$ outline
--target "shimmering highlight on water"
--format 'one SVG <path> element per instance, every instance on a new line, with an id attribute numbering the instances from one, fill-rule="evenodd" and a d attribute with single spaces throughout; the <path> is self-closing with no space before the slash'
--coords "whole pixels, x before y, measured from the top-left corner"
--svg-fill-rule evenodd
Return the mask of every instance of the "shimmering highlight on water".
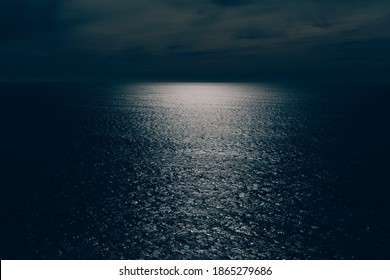
<path id="1" fill-rule="evenodd" d="M 38 126 L 45 133 L 29 151 L 35 151 L 29 156 L 25 150 L 22 156 L 40 164 L 35 184 L 45 186 L 33 192 L 38 202 L 31 202 L 19 215 L 23 221 L 16 232 L 23 237 L 19 257 L 31 258 L 178 259 L 262 259 L 351 258 L 385 256 L 389 241 L 385 234 L 390 227 L 387 217 L 390 209 L 377 198 L 389 192 L 384 187 L 388 181 L 385 176 L 390 167 L 384 157 L 390 152 L 385 143 L 389 135 L 373 127 L 371 132 L 375 140 L 375 148 L 367 137 L 366 120 L 357 111 L 366 107 L 366 91 L 342 90 L 311 88 L 297 88 L 266 84 L 195 83 L 146 83 L 96 87 L 70 86 L 64 89 L 56 85 L 45 88 L 33 102 L 42 106 L 45 115 Z M 378 94 L 376 111 L 370 113 L 369 120 L 381 116 L 388 121 L 389 114 L 380 111 L 380 104 L 389 104 L 389 98 Z M 40 219 L 29 219 L 23 211 L 46 216 Z M 366 188 L 373 188 L 379 196 L 367 196 Z M 366 169 L 375 162 L 375 172 Z M 367 248 L 377 248 L 371 256 Z M 366 248 L 358 249 L 359 239 Z M 13 152 L 7 151 L 7 157 L 14 158 Z M 21 188 L 25 181 L 13 183 Z M 367 175 L 358 174 L 361 167 Z M 30 231 L 26 238 L 24 230 Z M 48 122 L 47 117 L 55 119 Z"/>

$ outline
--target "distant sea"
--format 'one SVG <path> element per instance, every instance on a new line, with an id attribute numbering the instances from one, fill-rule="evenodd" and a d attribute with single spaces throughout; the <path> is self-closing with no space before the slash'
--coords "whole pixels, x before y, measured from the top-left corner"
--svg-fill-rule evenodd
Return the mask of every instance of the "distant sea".
<path id="1" fill-rule="evenodd" d="M 24 83 L 0 83 L 0 198 L 1 206 L 0 259 L 390 259 L 390 85 L 367 84 L 199 83 L 102 83 L 26 82 Z"/>

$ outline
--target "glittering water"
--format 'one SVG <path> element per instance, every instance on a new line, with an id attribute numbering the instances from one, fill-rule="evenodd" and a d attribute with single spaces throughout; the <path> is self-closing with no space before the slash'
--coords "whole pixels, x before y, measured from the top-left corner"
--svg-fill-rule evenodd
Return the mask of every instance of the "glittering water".
<path id="1" fill-rule="evenodd" d="M 1 84 L 2 122 L 5 132 L 1 143 L 2 197 L 2 258 L 131 259 L 318 259 L 389 258 L 390 211 L 389 207 L 390 141 L 388 129 L 390 114 L 390 86 L 347 86 L 205 83 L 156 83 L 109 85 L 55 84 Z"/>

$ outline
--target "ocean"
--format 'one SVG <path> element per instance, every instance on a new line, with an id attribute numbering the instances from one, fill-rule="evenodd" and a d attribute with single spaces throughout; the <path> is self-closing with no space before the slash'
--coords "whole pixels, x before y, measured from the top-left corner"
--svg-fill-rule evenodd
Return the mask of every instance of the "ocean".
<path id="1" fill-rule="evenodd" d="M 0 86 L 0 112 L 1 136 L 0 143 L 1 239 L 0 259 L 390 259 L 390 84 L 278 83 L 138 83 L 2 82 Z"/>

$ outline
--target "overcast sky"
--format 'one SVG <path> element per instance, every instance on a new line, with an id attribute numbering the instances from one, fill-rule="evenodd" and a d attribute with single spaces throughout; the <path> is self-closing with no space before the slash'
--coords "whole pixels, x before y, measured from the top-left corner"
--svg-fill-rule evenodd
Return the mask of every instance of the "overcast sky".
<path id="1" fill-rule="evenodd" d="M 350 78 L 377 77 L 384 79 L 389 76 L 390 54 L 390 0 L 361 1 L 357 0 L 257 0 L 60 0 L 0 0 L 0 79 L 146 79 L 168 80 L 183 79 L 209 79 L 222 80 L 259 79 L 273 77 L 346 77 Z"/>

